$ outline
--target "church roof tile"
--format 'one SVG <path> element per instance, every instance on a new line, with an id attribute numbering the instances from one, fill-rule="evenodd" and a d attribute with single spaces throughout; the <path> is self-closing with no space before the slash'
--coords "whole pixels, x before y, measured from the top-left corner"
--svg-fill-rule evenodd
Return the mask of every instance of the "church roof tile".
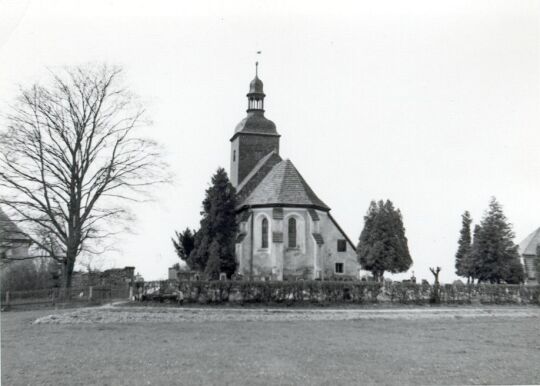
<path id="1" fill-rule="evenodd" d="M 330 208 L 321 200 L 316 195 L 295 167 L 291 161 L 287 159 L 276 164 L 272 169 L 250 194 L 240 205 L 239 207 L 257 205 L 283 205 L 304 206 L 313 207 L 328 211 Z"/>

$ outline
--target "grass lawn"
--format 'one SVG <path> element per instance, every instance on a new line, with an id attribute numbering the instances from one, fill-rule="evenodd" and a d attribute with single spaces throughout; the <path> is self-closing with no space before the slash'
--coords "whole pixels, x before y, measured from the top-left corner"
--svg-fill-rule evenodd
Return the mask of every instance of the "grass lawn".
<path id="1" fill-rule="evenodd" d="M 1 355 L 2 385 L 126 385 L 217 384 L 221 385 L 308 384 L 540 384 L 540 308 L 530 308 L 533 316 L 523 317 L 488 316 L 480 317 L 461 317 L 457 314 L 433 319 L 388 319 L 257 321 L 241 320 L 186 320 L 178 322 L 163 321 L 63 324 L 31 324 L 35 319 L 56 312 L 51 310 L 3 312 L 1 316 Z"/>

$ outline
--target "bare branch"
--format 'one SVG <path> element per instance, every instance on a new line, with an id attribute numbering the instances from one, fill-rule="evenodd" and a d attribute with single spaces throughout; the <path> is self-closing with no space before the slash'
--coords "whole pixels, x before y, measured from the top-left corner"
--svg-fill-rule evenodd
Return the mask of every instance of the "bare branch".
<path id="1" fill-rule="evenodd" d="M 139 201 L 147 197 L 149 187 L 154 184 L 168 181 L 166 166 L 161 160 L 157 145 L 153 140 L 136 137 L 136 130 L 145 124 L 144 111 L 130 92 L 122 85 L 120 68 L 103 66 L 69 68 L 60 73 L 51 73 L 51 82 L 45 85 L 38 84 L 22 90 L 7 119 L 7 131 L 0 134 L 0 188 L 6 192 L 0 199 L 0 203 L 23 228 L 34 245 L 64 265 L 67 286 L 77 257 L 83 251 L 102 251 L 100 241 L 119 233 L 113 228 L 128 217 L 128 210 L 117 205 L 121 202 Z"/>

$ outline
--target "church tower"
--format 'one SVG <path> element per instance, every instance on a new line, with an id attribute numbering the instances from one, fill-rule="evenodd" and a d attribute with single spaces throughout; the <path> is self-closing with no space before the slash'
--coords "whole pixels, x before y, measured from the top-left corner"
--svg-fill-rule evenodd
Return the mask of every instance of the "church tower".
<path id="1" fill-rule="evenodd" d="M 234 134 L 231 139 L 231 157 L 230 178 L 233 186 L 237 187 L 244 179 L 260 160 L 274 150 L 279 155 L 279 140 L 280 136 L 277 132 L 275 124 L 264 116 L 264 101 L 265 95 L 263 91 L 263 83 L 258 77 L 258 63 L 256 63 L 256 72 L 255 77 L 250 83 L 249 93 L 247 94 L 248 102 L 247 116 L 236 126 Z"/>

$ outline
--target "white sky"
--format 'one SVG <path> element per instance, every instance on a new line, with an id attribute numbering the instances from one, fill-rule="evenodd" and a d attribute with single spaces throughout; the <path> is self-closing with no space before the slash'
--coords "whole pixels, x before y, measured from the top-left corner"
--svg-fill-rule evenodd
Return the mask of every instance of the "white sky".
<path id="1" fill-rule="evenodd" d="M 161 142 L 177 179 L 172 186 L 156 188 L 156 202 L 136 206 L 135 234 L 123 237 L 119 245 L 123 253 L 111 253 L 103 258 L 105 267 L 132 265 L 148 280 L 166 277 L 167 267 L 178 261 L 169 241 L 175 229 L 198 226 L 201 202 L 211 175 L 220 166 L 229 167 L 229 140 L 237 123 L 245 116 L 247 87 L 254 74 L 255 51 L 262 50 L 260 75 L 265 84 L 267 117 L 275 122 L 281 135 L 281 155 L 292 160 L 319 197 L 332 208 L 332 213 L 355 243 L 361 231 L 364 215 L 371 199 L 389 198 L 402 210 L 416 277 L 432 279 L 427 267 L 441 265 L 443 281 L 454 280 L 454 259 L 462 212 L 468 208 L 478 222 L 493 194 L 499 199 L 520 241 L 540 225 L 540 1 L 328 1 L 213 1 L 182 2 L 136 1 L 30 1 L 0 0 L 0 110 L 13 100 L 19 84 L 28 85 L 47 75 L 46 68 L 95 62 L 123 65 L 127 82 L 143 100 L 155 124 L 146 133 Z"/>

